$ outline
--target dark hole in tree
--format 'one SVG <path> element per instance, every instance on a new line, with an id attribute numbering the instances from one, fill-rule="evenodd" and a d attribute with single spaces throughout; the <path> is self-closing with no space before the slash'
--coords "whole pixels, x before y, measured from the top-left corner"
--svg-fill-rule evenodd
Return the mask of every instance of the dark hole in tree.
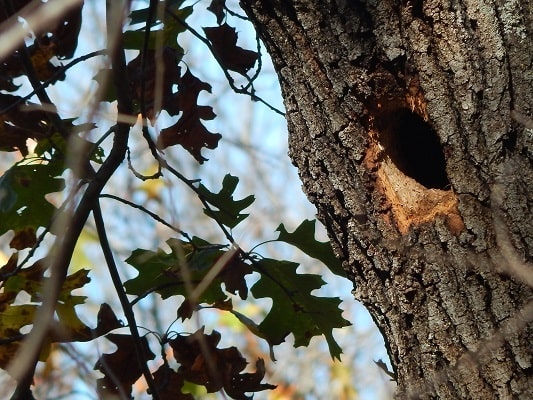
<path id="1" fill-rule="evenodd" d="M 414 315 L 410 314 L 406 314 L 405 318 L 406 328 L 408 329 L 412 328 L 413 325 Z"/>
<path id="2" fill-rule="evenodd" d="M 415 298 L 417 292 L 414 290 L 409 291 L 405 292 L 405 297 L 407 301 L 407 302 L 412 303 Z"/>
<path id="3" fill-rule="evenodd" d="M 423 118 L 406 108 L 402 108 L 381 114 L 376 119 L 376 124 L 379 134 L 379 139 L 387 154 L 400 171 L 412 178 L 427 188 L 442 189 L 447 189 L 449 182 L 445 168 L 445 159 L 440 142 L 434 130 Z"/>

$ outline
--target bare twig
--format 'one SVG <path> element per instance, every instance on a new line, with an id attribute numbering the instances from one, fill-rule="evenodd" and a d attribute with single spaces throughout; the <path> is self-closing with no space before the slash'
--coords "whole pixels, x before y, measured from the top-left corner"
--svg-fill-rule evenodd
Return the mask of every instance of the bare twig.
<path id="1" fill-rule="evenodd" d="M 138 204 L 129 201 L 123 198 L 109 194 L 101 194 L 99 198 L 109 198 L 130 206 L 130 207 L 138 209 L 145 213 L 155 220 L 169 228 L 178 233 L 190 241 L 191 239 L 189 235 L 185 232 L 175 227 L 156 214 L 144 207 Z"/>
<path id="2" fill-rule="evenodd" d="M 61 75 L 65 73 L 69 69 L 79 63 L 85 61 L 89 59 L 97 56 L 101 56 L 107 54 L 107 50 L 98 50 L 81 56 L 62 66 L 55 72 L 53 76 L 45 81 L 36 88 L 29 93 L 23 97 L 14 102 L 4 109 L 0 110 L 0 114 L 6 113 L 20 104 L 28 100 L 32 97 L 37 94 L 37 92 L 45 89 L 49 86 L 57 81 Z"/>

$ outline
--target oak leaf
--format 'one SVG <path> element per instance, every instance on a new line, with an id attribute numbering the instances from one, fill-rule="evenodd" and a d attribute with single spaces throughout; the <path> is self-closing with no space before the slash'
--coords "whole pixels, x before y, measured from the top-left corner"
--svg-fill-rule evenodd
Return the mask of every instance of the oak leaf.
<path id="1" fill-rule="evenodd" d="M 226 68 L 244 75 L 253 67 L 258 58 L 258 53 L 254 51 L 243 49 L 237 45 L 238 35 L 234 28 L 225 23 L 216 27 L 209 27 L 203 28 L 207 38 L 211 43 L 213 48 L 213 52 L 218 61 Z"/>
<path id="2" fill-rule="evenodd" d="M 171 115 L 177 115 L 182 112 L 181 116 L 175 124 L 161 131 L 158 141 L 159 146 L 163 148 L 178 144 L 185 148 L 200 164 L 208 160 L 201 153 L 202 148 L 215 149 L 222 135 L 209 132 L 202 123 L 201 120 L 211 120 L 216 117 L 211 107 L 207 106 L 201 106 L 197 104 L 198 97 L 201 91 L 211 92 L 211 86 L 195 77 L 188 69 L 178 82 L 178 92 L 174 95 L 173 102 L 164 109 Z"/>
<path id="3" fill-rule="evenodd" d="M 256 373 L 241 373 L 246 367 L 248 363 L 236 347 L 232 347 L 220 349 L 216 347 L 220 341 L 221 335 L 216 331 L 205 335 L 203 327 L 190 336 L 180 335 L 169 342 L 176 360 L 180 365 L 178 372 L 186 381 L 205 386 L 208 392 L 212 393 L 223 389 L 232 398 L 241 400 L 252 399 L 245 394 L 275 388 L 275 386 L 261 382 L 265 374 L 264 362 L 259 358 L 256 363 Z"/>
<path id="4" fill-rule="evenodd" d="M 210 4 L 207 8 L 207 10 L 211 12 L 216 16 L 218 25 L 219 23 L 220 25 L 225 16 L 224 12 L 225 6 L 225 0 L 212 0 Z"/>
<path id="5" fill-rule="evenodd" d="M 106 398 L 122 394 L 131 395 L 132 389 L 132 385 L 142 376 L 142 369 L 139 363 L 154 359 L 155 355 L 151 351 L 145 337 L 141 337 L 140 340 L 143 356 L 143 360 L 138 360 L 135 348 L 135 340 L 131 335 L 113 334 L 109 334 L 105 337 L 117 346 L 116 352 L 109 354 L 103 354 L 96 363 L 94 369 L 103 373 L 104 377 L 97 380 L 97 390 L 100 396 Z"/>

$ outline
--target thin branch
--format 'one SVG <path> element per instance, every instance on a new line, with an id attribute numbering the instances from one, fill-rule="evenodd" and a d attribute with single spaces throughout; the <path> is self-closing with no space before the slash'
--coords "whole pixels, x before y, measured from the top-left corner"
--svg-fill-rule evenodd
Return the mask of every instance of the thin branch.
<path id="1" fill-rule="evenodd" d="M 27 335 L 21 334 L 17 334 L 19 335 L 12 336 L 5 338 L 1 338 L 0 341 L 0 345 L 4 345 L 9 344 L 20 341 Z"/>
<path id="2" fill-rule="evenodd" d="M 147 358 L 142 345 L 140 336 L 138 331 L 134 313 L 126 294 L 109 244 L 99 202 L 97 200 L 92 210 L 101 246 L 111 278 L 128 323 L 128 327 L 133 338 L 135 351 L 138 363 L 141 369 L 154 400 L 158 400 L 159 398 L 156 385 L 146 362 Z"/>
<path id="3" fill-rule="evenodd" d="M 246 15 L 242 15 L 229 9 L 225 4 L 224 7 L 224 8 L 227 13 L 232 16 L 245 21 L 250 21 L 250 20 Z"/>
<path id="4" fill-rule="evenodd" d="M 108 194 L 101 194 L 99 198 L 109 198 L 117 201 L 127 205 L 133 208 L 138 209 L 145 213 L 158 222 L 178 233 L 190 241 L 192 240 L 186 232 L 182 231 L 166 221 L 151 211 L 140 205 L 114 195 Z"/>
<path id="5" fill-rule="evenodd" d="M 150 0 L 145 28 L 143 48 L 141 54 L 141 83 L 140 104 L 141 112 L 143 119 L 143 125 L 146 118 L 145 103 L 146 78 L 145 74 L 146 70 L 146 61 L 149 44 L 152 23 L 154 19 L 154 11 L 158 4 L 159 0 Z"/>
<path id="6" fill-rule="evenodd" d="M 91 58 L 107 54 L 107 50 L 98 50 L 79 57 L 65 65 L 60 67 L 54 74 L 52 77 L 45 81 L 25 96 L 19 99 L 4 109 L 0 110 L 0 114 L 6 113 L 15 107 L 24 102 L 28 100 L 32 97 L 38 93 L 36 92 L 43 90 L 58 80 L 60 76 L 66 72 L 69 69 L 79 63 Z"/>
<path id="7" fill-rule="evenodd" d="M 151 175 L 144 175 L 138 172 L 133 165 L 131 158 L 131 153 L 129 147 L 127 150 L 127 159 L 128 167 L 135 177 L 143 181 L 160 178 L 162 176 L 161 167 L 161 161 L 156 149 L 155 145 L 151 139 L 148 132 L 147 128 L 143 127 L 143 135 L 148 143 L 152 154 L 158 163 L 158 168 L 157 172 Z"/>

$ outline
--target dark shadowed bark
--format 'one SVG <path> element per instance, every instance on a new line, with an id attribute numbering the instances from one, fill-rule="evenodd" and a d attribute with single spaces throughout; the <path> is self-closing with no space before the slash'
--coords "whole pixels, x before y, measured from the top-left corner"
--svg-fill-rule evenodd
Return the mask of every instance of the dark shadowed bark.
<path id="1" fill-rule="evenodd" d="M 533 68 L 532 6 L 529 0 L 384 1 L 330 0 L 243 0 L 242 5 L 257 27 L 278 72 L 287 111 L 291 157 L 298 168 L 306 194 L 316 206 L 335 248 L 355 286 L 354 296 L 368 308 L 385 339 L 398 382 L 398 398 L 492 399 L 525 398 L 533 391 L 532 327 L 533 227 L 531 214 L 533 198 Z"/>

